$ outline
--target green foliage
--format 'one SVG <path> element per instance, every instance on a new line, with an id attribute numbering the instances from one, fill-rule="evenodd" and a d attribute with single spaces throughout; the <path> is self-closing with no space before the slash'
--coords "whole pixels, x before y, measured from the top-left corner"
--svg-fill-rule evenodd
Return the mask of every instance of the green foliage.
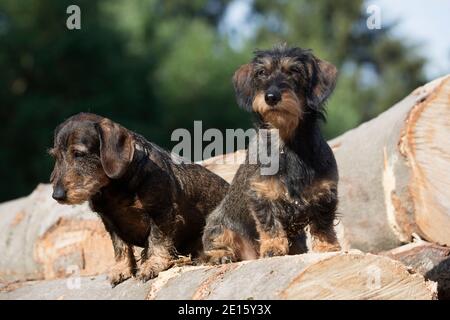
<path id="1" fill-rule="evenodd" d="M 416 50 L 391 35 L 391 25 L 379 30 L 366 29 L 363 1 L 257 0 L 253 2 L 249 22 L 255 34 L 244 41 L 244 46 L 237 49 L 230 46 L 230 36 L 219 29 L 230 0 L 165 1 L 161 0 L 105 0 L 101 1 L 35 0 L 24 1 L 2 0 L 0 6 L 0 110 L 2 146 L 0 150 L 1 172 L 4 183 L 0 184 L 0 201 L 29 193 L 38 182 L 47 182 L 53 164 L 45 151 L 52 145 L 53 129 L 68 116 L 81 111 L 90 111 L 109 117 L 168 149 L 175 143 L 170 141 L 171 131 L 181 127 L 192 130 L 194 120 L 203 120 L 203 128 L 248 128 L 251 123 L 249 115 L 236 107 L 231 82 L 232 73 L 239 65 L 249 61 L 253 48 L 265 48 L 281 42 L 312 48 L 317 55 L 336 64 L 340 70 L 338 86 L 328 105 L 328 121 L 324 128 L 327 137 L 333 137 L 378 114 L 425 81 L 422 72 L 424 60 L 414 54 Z M 66 7 L 75 3 L 81 7 L 82 30 L 69 31 L 66 27 Z"/>

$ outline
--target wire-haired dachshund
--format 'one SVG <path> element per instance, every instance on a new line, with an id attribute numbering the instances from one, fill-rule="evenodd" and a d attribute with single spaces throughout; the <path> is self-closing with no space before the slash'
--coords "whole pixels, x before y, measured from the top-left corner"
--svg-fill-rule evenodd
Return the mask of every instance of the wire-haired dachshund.
<path id="1" fill-rule="evenodd" d="M 282 45 L 266 51 L 256 51 L 252 61 L 242 66 L 236 71 L 233 80 L 238 104 L 255 115 L 256 121 L 257 138 L 250 143 L 245 163 L 240 166 L 227 194 L 216 210 L 208 217 L 203 239 L 206 260 L 212 263 L 221 263 L 246 259 L 300 253 L 306 251 L 305 227 L 309 226 L 312 237 L 312 246 L 314 251 L 335 251 L 340 249 L 334 229 L 335 214 L 338 200 L 337 194 L 338 174 L 337 165 L 331 149 L 320 132 L 320 121 L 325 119 L 324 105 L 334 88 L 337 76 L 337 69 L 331 64 L 314 56 L 311 51 Z M 262 173 L 264 166 L 260 160 L 259 153 L 262 147 L 269 151 L 275 145 L 275 158 L 278 162 L 278 170 L 271 174 Z M 258 142 L 263 130 L 270 133 L 267 144 L 262 146 Z M 258 150 L 258 154 L 255 158 L 254 150 Z M 252 158 L 258 159 L 252 162 Z"/>
<path id="2" fill-rule="evenodd" d="M 114 249 L 116 263 L 110 272 L 109 279 L 113 286 L 134 275 L 145 281 L 158 275 L 158 273 L 170 267 L 179 254 L 196 256 L 202 251 L 201 235 L 207 215 L 220 203 L 228 188 L 228 183 L 218 176 L 197 164 L 181 163 L 179 159 L 137 134 L 106 118 L 94 114 L 82 113 L 71 117 L 57 127 L 54 136 L 54 147 L 49 151 L 56 161 L 51 178 L 53 186 L 53 198 L 63 204 L 78 204 L 88 201 L 92 210 L 98 213 L 111 237 Z M 138 269 L 133 251 L 133 246 L 143 247 L 141 262 Z"/>

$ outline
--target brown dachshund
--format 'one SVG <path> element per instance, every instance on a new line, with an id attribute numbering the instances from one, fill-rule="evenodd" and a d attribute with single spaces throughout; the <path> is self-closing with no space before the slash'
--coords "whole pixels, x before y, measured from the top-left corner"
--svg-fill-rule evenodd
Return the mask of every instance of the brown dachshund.
<path id="1" fill-rule="evenodd" d="M 80 113 L 68 119 L 56 128 L 54 138 L 54 147 L 49 151 L 56 161 L 51 178 L 53 186 L 53 198 L 63 204 L 79 204 L 88 201 L 92 210 L 98 213 L 111 237 L 115 254 L 116 263 L 110 272 L 109 278 L 113 286 L 136 274 L 143 281 L 156 277 L 160 272 L 172 266 L 179 254 L 197 256 L 202 251 L 201 236 L 207 215 L 220 203 L 228 188 L 228 183 L 218 176 L 198 164 L 180 163 L 174 156 L 137 134 L 104 117 L 87 113 Z M 133 249 L 133 246 L 143 247 L 140 266 L 138 271 Z"/>

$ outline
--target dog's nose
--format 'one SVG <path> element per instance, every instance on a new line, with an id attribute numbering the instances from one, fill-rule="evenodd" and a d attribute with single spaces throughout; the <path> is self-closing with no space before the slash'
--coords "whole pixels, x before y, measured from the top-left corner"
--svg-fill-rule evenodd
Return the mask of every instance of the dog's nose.
<path id="1" fill-rule="evenodd" d="M 273 106 L 277 104 L 281 99 L 281 94 L 279 90 L 270 90 L 270 89 L 266 92 L 265 96 L 265 100 L 268 105 Z"/>
<path id="2" fill-rule="evenodd" d="M 61 201 L 66 199 L 66 192 L 63 187 L 58 186 L 54 188 L 52 196 L 55 200 Z"/>

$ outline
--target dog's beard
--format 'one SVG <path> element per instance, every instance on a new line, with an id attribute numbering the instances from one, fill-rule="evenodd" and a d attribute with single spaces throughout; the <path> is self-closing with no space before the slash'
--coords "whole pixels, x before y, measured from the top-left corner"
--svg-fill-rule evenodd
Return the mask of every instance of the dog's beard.
<path id="1" fill-rule="evenodd" d="M 76 205 L 81 204 L 89 200 L 93 196 L 99 192 L 101 188 L 105 186 L 108 182 L 107 176 L 103 177 L 88 177 L 83 179 L 79 181 L 75 180 L 69 181 L 65 184 L 67 195 L 66 200 L 58 202 L 65 204 Z"/>
<path id="2" fill-rule="evenodd" d="M 281 101 L 274 106 L 270 106 L 265 102 L 264 93 L 262 92 L 256 95 L 253 104 L 253 110 L 262 116 L 263 121 L 269 124 L 279 130 L 281 139 L 285 141 L 290 140 L 299 124 L 299 122 L 302 117 L 301 101 L 293 92 L 283 92 Z"/>

